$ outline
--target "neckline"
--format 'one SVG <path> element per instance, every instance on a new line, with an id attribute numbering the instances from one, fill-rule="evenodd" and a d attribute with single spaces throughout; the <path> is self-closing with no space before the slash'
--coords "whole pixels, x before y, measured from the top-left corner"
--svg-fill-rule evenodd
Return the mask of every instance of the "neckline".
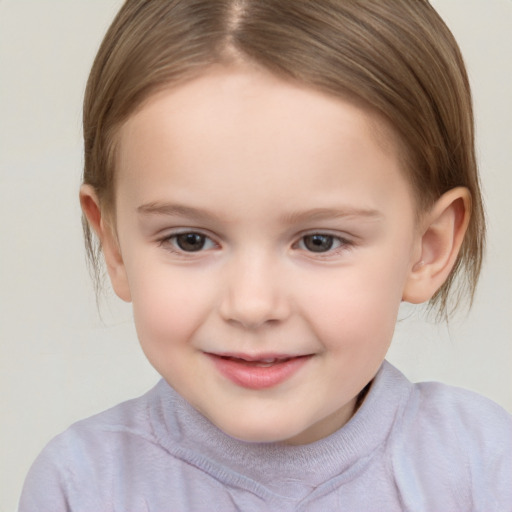
<path id="1" fill-rule="evenodd" d="M 261 494 L 277 494 L 281 497 L 296 497 L 299 492 L 303 494 L 342 474 L 352 474 L 357 467 L 369 463 L 371 457 L 387 439 L 397 416 L 411 392 L 412 386 L 408 380 L 385 360 L 374 379 L 366 398 L 348 423 L 332 435 L 308 445 L 292 446 L 281 443 L 249 443 L 230 437 L 219 429 L 181 397 L 173 388 L 162 379 L 155 388 L 157 400 L 153 401 L 149 412 L 152 429 L 160 445 L 174 456 L 203 469 L 229 485 L 241 485 Z"/>

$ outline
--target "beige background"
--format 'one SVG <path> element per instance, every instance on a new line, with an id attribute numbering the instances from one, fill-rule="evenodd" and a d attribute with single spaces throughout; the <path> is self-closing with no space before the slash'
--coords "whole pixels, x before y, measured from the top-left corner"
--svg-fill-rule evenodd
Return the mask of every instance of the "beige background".
<path id="1" fill-rule="evenodd" d="M 99 42 L 121 0 L 0 0 L 0 453 L 0 512 L 15 511 L 23 479 L 33 459 L 49 439 L 73 422 L 145 391 L 158 379 L 138 347 L 128 307 L 113 298 L 102 305 L 103 323 L 99 317 L 84 261 L 77 196 L 82 162 L 80 130 L 81 102 L 86 77 Z M 447 326 L 434 326 L 405 309 L 389 357 L 412 380 L 438 380 L 477 390 L 512 411 L 512 223 L 511 204 L 512 182 L 512 0 L 434 0 L 434 4 L 458 38 L 467 62 L 475 97 L 479 157 L 490 225 L 488 258 L 472 313 Z"/>

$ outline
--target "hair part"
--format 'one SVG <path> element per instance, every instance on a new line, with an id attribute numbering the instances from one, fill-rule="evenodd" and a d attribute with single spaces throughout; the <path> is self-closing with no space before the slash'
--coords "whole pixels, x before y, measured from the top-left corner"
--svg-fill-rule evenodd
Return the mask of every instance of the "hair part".
<path id="1" fill-rule="evenodd" d="M 103 212 L 115 212 L 116 136 L 121 125 L 155 92 L 190 80 L 212 65 L 244 59 L 255 63 L 276 74 L 337 96 L 354 98 L 382 114 L 397 133 L 405 148 L 405 172 L 415 194 L 419 211 L 425 211 L 446 191 L 459 186 L 469 188 L 472 203 L 471 220 L 452 273 L 428 304 L 446 319 L 464 297 L 472 302 L 482 262 L 485 238 L 485 221 L 474 147 L 474 129 L 471 94 L 463 59 L 454 37 L 427 0 L 292 0 L 127 0 L 112 23 L 96 56 L 86 88 L 83 117 L 85 151 L 84 182 L 95 187 Z M 100 283 L 101 249 L 84 219 L 85 240 L 96 284 Z"/>

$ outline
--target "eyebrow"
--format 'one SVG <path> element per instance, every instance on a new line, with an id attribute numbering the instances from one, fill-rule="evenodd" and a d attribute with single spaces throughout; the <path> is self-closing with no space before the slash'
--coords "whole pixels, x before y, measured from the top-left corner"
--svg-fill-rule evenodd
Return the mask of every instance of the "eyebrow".
<path id="1" fill-rule="evenodd" d="M 292 212 L 283 216 L 283 220 L 287 223 L 292 224 L 300 223 L 308 221 L 318 221 L 330 219 L 347 218 L 361 218 L 371 220 L 378 220 L 384 217 L 382 213 L 375 209 L 346 206 L 348 207 L 334 208 L 316 208 L 304 211 Z"/>
<path id="2" fill-rule="evenodd" d="M 178 204 L 155 202 L 140 205 L 137 209 L 137 212 L 144 215 L 162 215 L 179 217 L 190 218 L 200 221 L 210 220 L 219 218 L 214 213 L 204 210 L 196 208 Z"/>
<path id="3" fill-rule="evenodd" d="M 291 225 L 314 221 L 320 221 L 329 219 L 350 218 L 358 219 L 363 218 L 371 221 L 381 219 L 385 216 L 376 209 L 348 206 L 339 208 L 316 208 L 284 214 L 280 219 L 285 223 Z M 151 202 L 142 205 L 137 208 L 137 212 L 143 215 L 162 215 L 186 218 L 200 222 L 209 221 L 221 221 L 220 217 L 214 213 L 206 210 L 201 209 L 178 204 L 158 202 Z"/>

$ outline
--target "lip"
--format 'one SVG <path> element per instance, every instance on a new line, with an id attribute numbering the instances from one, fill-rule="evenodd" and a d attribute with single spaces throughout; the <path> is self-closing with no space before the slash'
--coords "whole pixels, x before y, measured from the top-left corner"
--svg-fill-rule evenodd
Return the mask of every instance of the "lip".
<path id="1" fill-rule="evenodd" d="M 311 359 L 312 355 L 298 355 L 266 354 L 252 355 L 227 353 L 220 354 L 206 353 L 220 373 L 235 384 L 245 388 L 257 390 L 275 387 L 288 379 L 298 371 Z"/>

